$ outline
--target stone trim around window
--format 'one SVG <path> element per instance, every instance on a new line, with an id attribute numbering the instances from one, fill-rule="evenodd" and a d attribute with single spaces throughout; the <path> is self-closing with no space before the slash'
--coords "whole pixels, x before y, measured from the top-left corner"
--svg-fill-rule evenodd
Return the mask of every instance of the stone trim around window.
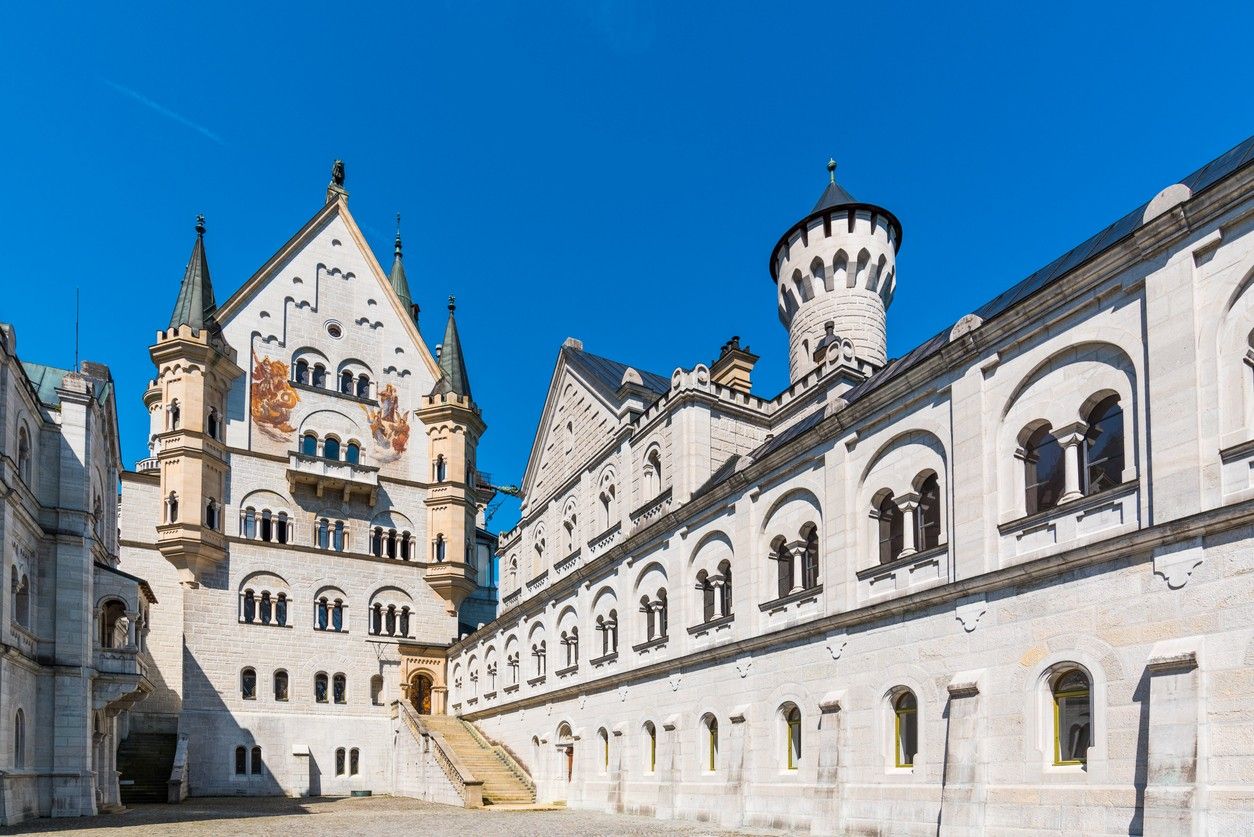
<path id="1" fill-rule="evenodd" d="M 802 603 L 812 600 L 817 600 L 823 591 L 823 586 L 821 583 L 812 587 L 791 593 L 785 596 L 759 604 L 760 611 L 771 612 L 782 610 L 792 603 Z"/>
<path id="2" fill-rule="evenodd" d="M 687 630 L 690 635 L 699 636 L 719 629 L 731 625 L 736 615 L 733 613 L 688 628 Z"/>
<path id="3" fill-rule="evenodd" d="M 530 686 L 535 686 L 544 684 L 546 679 L 546 675 L 540 675 L 530 679 L 526 683 Z"/>
<path id="4" fill-rule="evenodd" d="M 589 661 L 591 666 L 598 667 L 607 663 L 616 661 L 618 657 L 618 652 L 615 650 Z"/>
<path id="5" fill-rule="evenodd" d="M 510 694 L 518 691 L 520 687 L 520 683 L 514 683 L 503 687 L 503 693 Z"/>
<path id="6" fill-rule="evenodd" d="M 578 670 L 578 663 L 556 670 L 554 674 L 558 677 L 564 677 L 577 672 Z"/>
<path id="7" fill-rule="evenodd" d="M 654 649 L 665 647 L 669 638 L 667 635 L 662 635 L 651 640 L 632 646 L 632 650 L 639 653 Z"/>

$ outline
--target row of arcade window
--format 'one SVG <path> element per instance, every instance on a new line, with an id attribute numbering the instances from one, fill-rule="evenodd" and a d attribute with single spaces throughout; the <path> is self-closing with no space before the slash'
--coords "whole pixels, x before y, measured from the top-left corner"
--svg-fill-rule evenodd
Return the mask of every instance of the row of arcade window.
<path id="1" fill-rule="evenodd" d="M 306 432 L 301 439 L 301 454 L 310 457 L 319 457 L 331 461 L 341 461 L 341 441 L 333 436 L 328 436 L 321 442 L 321 453 L 319 453 L 319 441 L 317 435 L 312 432 Z M 360 444 L 355 441 L 349 441 L 343 448 L 343 461 L 349 464 L 360 464 Z"/>
<path id="2" fill-rule="evenodd" d="M 328 388 L 328 372 L 326 367 L 321 364 L 310 365 L 306 360 L 300 359 L 294 365 L 294 381 L 300 384 L 309 385 L 320 388 Z M 364 373 L 355 376 L 351 371 L 345 370 L 339 373 L 337 391 L 342 394 L 363 398 L 369 398 L 370 378 Z"/>
<path id="3" fill-rule="evenodd" d="M 350 775 L 354 776 L 359 774 L 359 751 L 356 747 L 346 751 L 346 748 L 338 748 L 335 752 L 335 775 L 339 776 Z"/>

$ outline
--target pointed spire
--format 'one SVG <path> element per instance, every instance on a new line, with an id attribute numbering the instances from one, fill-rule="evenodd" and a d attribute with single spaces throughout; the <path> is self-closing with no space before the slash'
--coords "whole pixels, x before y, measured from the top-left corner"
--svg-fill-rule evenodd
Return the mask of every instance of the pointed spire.
<path id="1" fill-rule="evenodd" d="M 454 315 L 455 307 L 455 298 L 450 295 L 448 307 L 449 311 L 449 319 L 439 355 L 439 365 L 441 376 L 433 391 L 434 394 L 456 394 L 471 398 L 471 391 Z"/>
<path id="2" fill-rule="evenodd" d="M 835 159 L 830 157 L 826 166 L 829 176 L 829 182 L 811 212 L 817 212 L 821 210 L 843 205 L 857 203 L 857 200 L 836 182 L 835 172 L 837 167 Z"/>
<path id="3" fill-rule="evenodd" d="M 397 227 L 394 251 L 394 262 L 390 272 L 389 281 L 394 291 L 400 300 L 404 308 L 413 318 L 416 325 L 418 321 L 418 308 L 413 302 L 403 264 L 402 247 L 402 241 L 400 229 L 400 212 L 396 216 Z"/>
<path id="4" fill-rule="evenodd" d="M 170 329 L 182 325 L 188 325 L 199 332 L 207 326 L 216 327 L 213 317 L 216 307 L 204 243 L 205 224 L 203 215 L 198 215 L 196 226 L 197 237 L 181 285 L 178 297 L 169 324 Z"/>

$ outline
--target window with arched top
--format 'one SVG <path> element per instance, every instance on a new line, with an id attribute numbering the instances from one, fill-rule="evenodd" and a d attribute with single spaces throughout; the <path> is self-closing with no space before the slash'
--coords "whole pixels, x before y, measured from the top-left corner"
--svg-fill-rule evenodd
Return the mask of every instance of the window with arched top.
<path id="1" fill-rule="evenodd" d="M 169 423 L 170 430 L 177 430 L 181 428 L 181 407 L 177 399 L 172 401 L 168 409 Z"/>
<path id="2" fill-rule="evenodd" d="M 654 446 L 646 455 L 644 470 L 646 499 L 654 497 L 661 493 L 663 484 L 662 467 L 660 449 Z"/>
<path id="3" fill-rule="evenodd" d="M 1062 447 L 1052 433 L 1051 427 L 1046 424 L 1033 431 L 1022 448 L 1025 472 L 1025 510 L 1028 515 L 1057 506 L 1065 490 L 1065 459 Z"/>
<path id="4" fill-rule="evenodd" d="M 438 534 L 435 541 L 434 556 L 436 562 L 443 562 L 446 557 L 446 542 L 442 534 Z"/>
<path id="5" fill-rule="evenodd" d="M 804 531 L 805 540 L 801 560 L 801 589 L 809 590 L 818 586 L 819 580 L 819 538 L 817 526 L 811 524 Z"/>
<path id="6" fill-rule="evenodd" d="M 234 754 L 234 771 L 236 775 L 247 775 L 247 762 L 248 750 L 243 746 L 236 746 Z"/>
<path id="7" fill-rule="evenodd" d="M 323 458 L 334 461 L 338 461 L 340 457 L 340 441 L 334 437 L 327 437 L 323 443 Z"/>
<path id="8" fill-rule="evenodd" d="M 434 478 L 436 482 L 444 482 L 447 478 L 447 459 L 441 454 L 436 457 L 434 465 Z"/>
<path id="9" fill-rule="evenodd" d="M 359 750 L 356 748 L 351 748 L 349 754 L 349 775 L 358 775 L 359 769 Z"/>
<path id="10" fill-rule="evenodd" d="M 708 714 L 702 719 L 702 728 L 705 740 L 704 744 L 705 756 L 703 765 L 705 770 L 712 773 L 717 771 L 719 747 L 719 725 L 715 716 Z"/>
<path id="11" fill-rule="evenodd" d="M 897 691 L 892 701 L 895 765 L 899 768 L 912 768 L 918 751 L 918 703 L 914 692 L 907 689 Z"/>
<path id="12" fill-rule="evenodd" d="M 18 450 L 18 472 L 21 479 L 28 484 L 31 482 L 31 444 L 29 435 L 25 426 L 19 427 Z"/>
<path id="13" fill-rule="evenodd" d="M 888 563 L 894 561 L 901 553 L 904 547 L 904 516 L 898 506 L 892 493 L 887 492 L 877 506 L 878 528 L 879 558 L 880 563 Z"/>
<path id="14" fill-rule="evenodd" d="M 785 766 L 787 770 L 795 770 L 799 769 L 802 756 L 802 737 L 801 714 L 797 706 L 788 703 L 781 711 L 783 723 L 785 742 Z"/>
<path id="15" fill-rule="evenodd" d="M 356 396 L 363 399 L 369 397 L 369 390 L 370 380 L 368 376 L 364 374 L 360 374 L 356 381 Z"/>
<path id="16" fill-rule="evenodd" d="M 26 749 L 25 716 L 23 709 L 19 708 L 15 712 L 13 737 L 14 755 L 14 767 L 21 769 L 25 767 L 26 761 Z"/>
<path id="17" fill-rule="evenodd" d="M 360 464 L 360 445 L 355 442 L 349 442 L 345 449 L 345 462 L 352 464 Z"/>
<path id="18" fill-rule="evenodd" d="M 1110 395 L 1095 405 L 1087 414 L 1083 452 L 1083 471 L 1085 478 L 1084 492 L 1090 495 L 1122 484 L 1125 465 L 1124 415 L 1118 395 Z"/>
<path id="19" fill-rule="evenodd" d="M 1064 668 L 1052 677 L 1051 690 L 1053 713 L 1054 764 L 1058 766 L 1071 765 L 1085 766 L 1092 735 L 1091 683 L 1086 673 L 1078 668 Z"/>
<path id="20" fill-rule="evenodd" d="M 793 557 L 783 535 L 776 537 L 772 543 L 771 557 L 776 563 L 776 581 L 777 595 L 781 598 L 788 595 L 792 591 L 794 583 L 794 568 Z"/>
<path id="21" fill-rule="evenodd" d="M 262 757 L 262 751 L 260 746 L 253 746 L 251 750 L 251 773 L 254 775 L 262 775 L 264 768 Z"/>
<path id="22" fill-rule="evenodd" d="M 921 551 L 932 549 L 940 544 L 941 520 L 941 502 L 938 476 L 932 473 L 919 486 L 919 497 L 916 515 L 916 537 L 917 549 Z"/>
<path id="23" fill-rule="evenodd" d="M 657 757 L 657 737 L 656 728 L 653 722 L 647 720 L 643 726 L 644 748 L 644 766 L 647 773 L 654 773 L 656 769 Z"/>
<path id="24" fill-rule="evenodd" d="M 281 702 L 286 702 L 289 698 L 289 684 L 287 671 L 281 670 L 276 670 L 273 676 L 273 684 L 274 700 Z"/>
<path id="25" fill-rule="evenodd" d="M 219 526 L 219 511 L 220 507 L 215 499 L 211 497 L 206 502 L 204 522 L 207 529 L 216 531 Z"/>
<path id="26" fill-rule="evenodd" d="M 303 359 L 298 359 L 293 366 L 294 372 L 294 381 L 300 384 L 308 384 L 310 380 L 310 371 L 308 362 Z"/>
<path id="27" fill-rule="evenodd" d="M 341 393 L 350 395 L 354 393 L 354 377 L 351 371 L 345 370 L 340 374 L 340 385 L 339 390 Z"/>
<path id="28" fill-rule="evenodd" d="M 208 411 L 206 419 L 206 431 L 208 436 L 217 440 L 221 439 L 220 417 L 216 409 L 211 407 Z"/>
<path id="29" fill-rule="evenodd" d="M 317 456 L 317 451 L 318 443 L 317 436 L 311 432 L 306 432 L 301 439 L 301 454 L 308 456 Z"/>
<path id="30" fill-rule="evenodd" d="M 99 639 L 100 647 L 109 649 L 125 647 L 129 642 L 128 632 L 130 623 L 122 621 L 126 615 L 125 603 L 115 599 L 107 602 L 102 606 L 99 619 L 100 632 Z"/>
<path id="31" fill-rule="evenodd" d="M 332 683 L 333 701 L 337 704 L 343 704 L 347 703 L 347 685 L 346 676 L 341 673 L 337 673 L 333 678 Z"/>
<path id="32" fill-rule="evenodd" d="M 170 492 L 166 499 L 165 505 L 167 522 L 172 523 L 179 521 L 179 499 L 176 492 Z"/>
<path id="33" fill-rule="evenodd" d="M 20 574 L 16 566 L 11 566 L 11 578 L 12 618 L 22 627 L 27 628 L 31 627 L 29 577 L 24 574 Z"/>
<path id="34" fill-rule="evenodd" d="M 327 381 L 327 370 L 322 364 L 317 364 L 313 367 L 312 380 L 312 385 L 321 388 L 325 388 Z"/>
<path id="35" fill-rule="evenodd" d="M 608 773 L 609 767 L 610 742 L 608 732 L 604 727 L 598 730 L 598 736 L 599 748 L 601 752 L 601 772 L 603 775 Z"/>
<path id="36" fill-rule="evenodd" d="M 241 672 L 240 681 L 241 697 L 245 700 L 256 700 L 256 673 L 254 669 L 250 667 L 246 667 Z"/>
<path id="37" fill-rule="evenodd" d="M 316 703 L 328 703 L 328 693 L 329 679 L 326 673 L 320 672 L 315 675 L 314 692 Z"/>
<path id="38" fill-rule="evenodd" d="M 343 776 L 346 771 L 346 749 L 341 747 L 335 750 L 335 776 Z"/>

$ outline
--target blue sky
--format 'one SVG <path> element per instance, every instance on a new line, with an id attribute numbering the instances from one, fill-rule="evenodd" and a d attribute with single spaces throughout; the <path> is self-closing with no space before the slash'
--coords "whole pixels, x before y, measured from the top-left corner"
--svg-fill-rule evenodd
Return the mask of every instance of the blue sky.
<path id="1" fill-rule="evenodd" d="M 146 347 L 168 318 L 192 240 L 195 213 L 207 214 L 210 265 L 220 301 L 252 274 L 320 205 L 332 158 L 345 158 L 353 212 L 386 266 L 395 212 L 404 216 L 407 269 L 432 345 L 443 335 L 445 296 L 454 292 L 474 390 L 490 426 L 479 459 L 500 483 L 520 480 L 558 348 L 565 336 L 579 336 L 589 350 L 662 374 L 710 360 L 733 333 L 761 356 L 754 388 L 770 396 L 787 385 L 787 337 L 776 317 L 766 258 L 778 236 L 809 210 L 825 183 L 828 156 L 837 158 L 841 183 L 856 196 L 892 209 L 906 230 L 889 324 L 889 355 L 898 356 L 1251 133 L 1250 4 L 949 4 L 934 11 L 882 3 L 693 4 L 570 0 L 552 3 L 297 4 L 86 5 L 6 4 L 0 24 L 4 171 L 2 318 L 16 324 L 23 358 L 67 366 L 73 362 L 73 288 L 82 288 L 81 356 L 110 364 L 118 384 L 124 460 L 145 456 L 144 388 L 152 370 Z M 505 505 L 493 526 L 512 524 L 516 511 Z"/>

